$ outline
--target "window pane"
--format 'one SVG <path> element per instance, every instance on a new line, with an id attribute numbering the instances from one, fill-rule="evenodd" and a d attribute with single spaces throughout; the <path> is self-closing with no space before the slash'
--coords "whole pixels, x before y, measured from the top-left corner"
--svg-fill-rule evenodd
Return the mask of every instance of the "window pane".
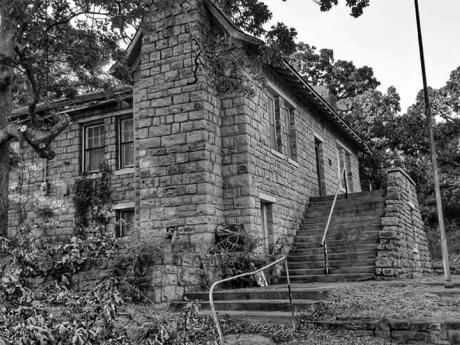
<path id="1" fill-rule="evenodd" d="M 286 153 L 289 158 L 292 158 L 292 149 L 291 130 L 291 111 L 288 107 L 284 107 L 283 112 L 283 116 L 285 120 L 286 126 L 285 125 L 286 131 L 286 140 L 287 138 L 286 145 Z"/>
<path id="2" fill-rule="evenodd" d="M 275 122 L 275 109 L 274 100 L 272 97 L 268 97 L 268 101 L 267 108 L 269 118 L 270 136 L 270 145 L 273 149 L 277 147 L 277 142 L 276 144 L 277 138 Z"/>
<path id="3" fill-rule="evenodd" d="M 88 171 L 94 171 L 99 170 L 99 168 L 100 164 L 104 157 L 104 153 L 105 153 L 104 147 L 100 148 L 99 148 L 86 151 L 86 155 L 85 159 L 86 165 L 85 170 Z"/>
<path id="4" fill-rule="evenodd" d="M 130 141 L 133 141 L 134 137 L 133 124 L 133 119 L 125 119 L 127 120 L 123 120 L 121 124 L 121 141 L 122 143 Z"/>
<path id="5" fill-rule="evenodd" d="M 134 166 L 134 144 L 132 143 L 128 143 L 126 144 L 122 144 L 121 147 L 121 166 L 122 168 Z"/>
<path id="6" fill-rule="evenodd" d="M 135 214 L 134 210 L 128 210 L 126 211 L 119 211 L 117 215 L 116 234 L 115 234 L 117 238 L 122 237 L 129 235 L 133 227 L 134 223 L 134 214 Z"/>
<path id="7" fill-rule="evenodd" d="M 86 142 L 87 144 L 86 149 L 90 149 L 94 148 L 103 147 L 105 144 L 105 129 L 103 124 L 98 124 L 100 125 L 91 126 L 86 128 Z"/>

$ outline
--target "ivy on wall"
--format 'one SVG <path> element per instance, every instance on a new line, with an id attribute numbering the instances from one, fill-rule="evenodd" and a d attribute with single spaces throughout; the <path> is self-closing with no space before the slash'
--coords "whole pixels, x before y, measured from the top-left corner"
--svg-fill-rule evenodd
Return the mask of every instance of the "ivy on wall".
<path id="1" fill-rule="evenodd" d="M 94 227 L 95 232 L 104 233 L 112 214 L 111 208 L 112 204 L 111 193 L 111 184 L 112 172 L 108 165 L 104 163 L 100 165 L 100 172 L 96 175 L 83 174 L 80 178 L 75 181 L 73 202 L 75 207 L 75 234 L 79 237 L 84 238 L 86 228 Z"/>

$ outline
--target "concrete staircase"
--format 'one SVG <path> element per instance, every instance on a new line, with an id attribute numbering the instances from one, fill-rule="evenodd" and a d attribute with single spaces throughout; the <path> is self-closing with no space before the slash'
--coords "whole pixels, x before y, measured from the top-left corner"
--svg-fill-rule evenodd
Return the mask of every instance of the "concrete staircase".
<path id="1" fill-rule="evenodd" d="M 385 198 L 382 191 L 349 194 L 348 198 L 342 195 L 338 197 L 328 236 L 329 259 L 330 275 L 325 275 L 323 250 L 321 240 L 333 200 L 332 196 L 312 198 L 303 221 L 297 233 L 294 245 L 289 254 L 288 261 L 293 293 L 294 307 L 297 312 L 311 313 L 320 305 L 325 302 L 333 285 L 327 283 L 368 280 L 374 278 L 377 242 L 385 205 Z M 269 321 L 279 323 L 292 323 L 287 285 L 274 285 L 269 287 L 229 290 L 221 290 L 214 293 L 215 306 L 220 318 L 228 318 L 249 321 Z M 208 292 L 186 293 L 186 300 L 200 300 L 202 315 L 210 315 Z M 184 301 L 171 303 L 172 310 L 179 310 L 188 302 Z"/>
<path id="2" fill-rule="evenodd" d="M 218 290 L 214 292 L 214 303 L 219 318 L 224 319 L 228 318 L 238 320 L 242 320 L 250 322 L 261 322 L 268 321 L 287 324 L 293 322 L 289 301 L 288 289 L 287 285 L 275 285 L 266 287 L 229 290 Z M 317 286 L 293 285 L 292 289 L 293 305 L 297 313 L 302 312 L 309 313 L 314 312 L 315 308 L 324 303 L 328 296 L 330 289 L 326 286 Z M 187 300 L 195 300 L 200 301 L 200 315 L 210 315 L 209 297 L 208 292 L 187 293 L 185 296 Z M 171 309 L 175 311 L 181 310 L 188 301 L 172 302 Z"/>
<path id="3" fill-rule="evenodd" d="M 343 194 L 339 196 L 336 204 L 327 238 L 329 258 L 329 275 L 325 274 L 324 259 L 324 252 L 321 242 L 328 216 L 333 200 L 333 196 L 318 197 L 312 198 L 307 210 L 307 215 L 298 230 L 294 245 L 289 254 L 288 260 L 291 282 L 296 283 L 355 281 L 373 279 L 375 271 L 376 248 L 378 241 L 378 235 L 381 228 L 381 218 L 384 214 L 385 202 L 385 197 L 382 191 L 351 193 L 347 199 Z"/>

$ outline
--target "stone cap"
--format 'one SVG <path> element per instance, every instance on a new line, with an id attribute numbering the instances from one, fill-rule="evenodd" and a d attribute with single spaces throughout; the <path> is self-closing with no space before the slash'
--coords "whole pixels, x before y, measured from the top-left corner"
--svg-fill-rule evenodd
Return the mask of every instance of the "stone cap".
<path id="1" fill-rule="evenodd" d="M 408 181 L 415 186 L 416 186 L 416 184 L 414 180 L 411 177 L 404 169 L 400 168 L 394 168 L 387 170 L 387 175 L 394 173 L 400 173 L 407 178 Z"/>

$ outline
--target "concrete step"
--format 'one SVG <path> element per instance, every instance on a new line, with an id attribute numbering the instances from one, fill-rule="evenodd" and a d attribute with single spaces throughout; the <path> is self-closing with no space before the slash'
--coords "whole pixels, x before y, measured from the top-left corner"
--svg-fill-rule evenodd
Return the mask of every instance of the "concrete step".
<path id="1" fill-rule="evenodd" d="M 364 259 L 361 258 L 348 260 L 341 259 L 337 260 L 328 259 L 330 270 L 344 267 L 375 266 L 375 257 L 372 258 Z M 305 262 L 298 261 L 294 262 L 288 261 L 288 266 L 290 270 L 303 269 L 324 269 L 324 256 L 322 261 L 303 261 Z"/>
<path id="2" fill-rule="evenodd" d="M 354 223 L 339 225 L 335 224 L 329 231 L 344 233 L 359 233 L 367 231 L 379 231 L 383 228 L 380 221 L 371 221 L 373 222 L 361 223 L 356 224 Z M 296 236 L 316 236 L 323 235 L 325 227 L 325 224 L 320 224 L 317 226 L 312 226 L 308 228 L 298 228 Z"/>
<path id="3" fill-rule="evenodd" d="M 351 274 L 373 274 L 375 271 L 375 265 L 373 264 L 369 266 L 360 266 L 340 267 L 338 268 L 330 267 L 329 272 L 330 275 Z M 304 269 L 291 269 L 289 270 L 291 277 L 302 276 L 311 276 L 320 275 L 325 273 L 325 269 L 324 268 Z"/>
<path id="4" fill-rule="evenodd" d="M 378 191 L 366 192 L 349 193 L 347 199 L 345 195 L 346 194 L 339 194 L 338 196 L 338 200 L 346 199 L 349 200 L 353 200 L 358 199 L 362 200 L 366 198 L 384 198 L 386 194 L 387 193 L 383 190 L 376 190 Z M 329 195 L 325 196 L 313 197 L 310 198 L 310 202 L 318 202 L 331 201 L 334 199 L 334 195 Z"/>
<path id="5" fill-rule="evenodd" d="M 359 232 L 361 231 L 345 232 L 336 232 L 332 230 L 333 232 L 327 234 L 327 239 L 328 243 L 336 241 L 353 241 L 360 240 L 358 241 L 369 239 L 379 239 L 379 229 L 377 228 L 373 231 L 365 231 Z M 296 235 L 296 243 L 321 243 L 322 237 L 323 237 L 323 233 L 319 234 L 311 235 L 303 236 L 305 235 Z"/>
<path id="6" fill-rule="evenodd" d="M 290 279 L 292 283 L 314 283 L 321 282 L 325 283 L 336 282 L 364 281 L 371 280 L 375 277 L 374 273 L 352 273 L 348 274 L 333 274 L 325 275 L 327 274 L 296 276 L 291 276 Z M 287 277 L 283 276 L 282 278 L 285 282 L 286 278 Z"/>
<path id="7" fill-rule="evenodd" d="M 359 246 L 364 245 L 370 245 L 374 244 L 376 247 L 378 236 L 375 234 L 371 234 L 373 235 L 368 237 L 356 235 L 350 241 L 344 240 L 332 240 L 327 237 L 327 243 L 328 249 L 338 247 L 345 247 L 350 248 L 350 251 L 354 251 L 355 247 L 359 245 Z M 306 241 L 295 241 L 293 248 L 293 250 L 300 249 L 321 248 L 321 241 L 310 242 Z"/>
<path id="8" fill-rule="evenodd" d="M 259 311 L 217 311 L 217 315 L 219 320 L 225 320 L 242 321 L 252 323 L 270 323 L 283 324 L 287 325 L 293 323 L 292 312 L 279 312 L 271 311 L 267 312 Z M 212 313 L 208 310 L 204 311 L 200 311 L 198 316 L 210 316 Z M 299 315 L 297 312 L 294 316 L 298 319 Z"/>
<path id="9" fill-rule="evenodd" d="M 260 300 L 264 299 L 277 300 L 288 299 L 288 289 L 287 285 L 272 285 L 274 286 L 246 289 L 224 290 L 216 290 L 213 295 L 215 300 Z M 321 288 L 309 288 L 305 287 L 299 288 L 292 287 L 292 298 L 299 300 L 323 300 L 327 298 L 331 289 Z M 194 300 L 209 301 L 209 292 L 195 292 L 185 294 L 185 297 L 189 300 Z"/>
<path id="10" fill-rule="evenodd" d="M 328 257 L 330 261 L 337 260 L 352 260 L 357 259 L 361 260 L 374 259 L 375 261 L 376 255 L 376 251 L 374 247 L 374 250 L 362 251 L 363 252 L 341 253 L 329 253 Z M 290 252 L 288 261 L 289 263 L 293 262 L 324 262 L 324 257 L 323 253 L 314 255 L 292 255 L 292 252 Z"/>
<path id="11" fill-rule="evenodd" d="M 362 252 L 371 251 L 375 251 L 377 245 L 374 243 L 370 244 L 352 243 L 347 244 L 343 243 L 339 246 L 332 247 L 328 245 L 328 255 L 339 254 L 355 253 Z M 316 247 L 314 248 L 293 248 L 289 253 L 289 258 L 293 256 L 300 256 L 323 255 L 324 251 L 323 247 Z"/>
<path id="12" fill-rule="evenodd" d="M 376 224 L 381 223 L 381 219 L 380 219 L 379 215 L 371 215 L 365 214 L 363 215 L 336 215 L 331 218 L 331 225 L 340 224 L 340 225 L 348 223 L 347 225 L 359 224 L 362 222 L 367 222 Z M 300 228 L 308 228 L 313 225 L 325 226 L 327 221 L 327 217 L 323 218 L 313 219 L 306 219 L 301 223 Z"/>
<path id="13" fill-rule="evenodd" d="M 290 312 L 290 307 L 289 298 L 284 299 L 276 300 L 269 299 L 255 300 L 214 300 L 214 305 L 216 310 L 223 311 L 273 311 Z M 324 301 L 316 300 L 305 300 L 293 299 L 293 306 L 300 311 L 313 312 L 317 306 L 324 304 Z M 189 302 L 187 301 L 183 301 L 181 302 L 175 302 L 171 303 L 170 308 L 175 311 L 182 310 L 184 306 Z M 204 311 L 206 310 L 210 310 L 210 306 L 209 301 L 202 301 L 200 304 L 200 309 Z"/>
<path id="14" fill-rule="evenodd" d="M 361 203 L 351 202 L 347 203 L 345 202 L 336 204 L 334 210 L 334 214 L 351 213 L 358 213 L 379 212 L 384 211 L 386 205 L 382 202 L 376 202 L 371 202 Z M 320 215 L 328 215 L 332 206 L 332 203 L 328 208 L 326 205 L 316 204 L 310 204 L 308 208 L 306 213 L 307 217 L 310 217 Z"/>

